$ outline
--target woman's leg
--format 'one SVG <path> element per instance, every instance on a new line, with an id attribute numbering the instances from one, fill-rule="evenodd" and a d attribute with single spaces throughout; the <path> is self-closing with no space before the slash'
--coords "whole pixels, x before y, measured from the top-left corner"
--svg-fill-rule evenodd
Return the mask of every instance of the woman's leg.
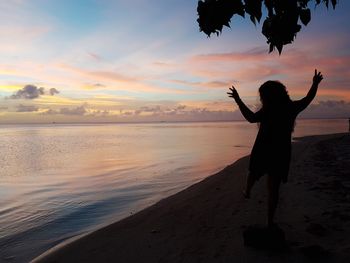
<path id="1" fill-rule="evenodd" d="M 244 191 L 243 192 L 243 193 L 245 197 L 246 198 L 250 198 L 250 194 L 251 190 L 254 185 L 256 181 L 255 177 L 253 176 L 251 172 L 249 172 L 247 178 L 246 187 Z"/>
<path id="2" fill-rule="evenodd" d="M 273 222 L 275 212 L 277 207 L 279 196 L 279 189 L 281 181 L 281 179 L 277 176 L 272 175 L 274 174 L 268 174 L 267 182 L 268 190 L 268 227 L 273 226 L 274 222 L 274 220 Z"/>

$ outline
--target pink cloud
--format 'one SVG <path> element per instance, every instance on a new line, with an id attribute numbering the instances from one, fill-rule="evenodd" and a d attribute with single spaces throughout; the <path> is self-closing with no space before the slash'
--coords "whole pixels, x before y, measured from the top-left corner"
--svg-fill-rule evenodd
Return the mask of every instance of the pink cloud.
<path id="1" fill-rule="evenodd" d="M 61 64 L 60 67 L 61 68 L 67 71 L 88 77 L 92 78 L 96 78 L 104 80 L 109 80 L 113 81 L 126 82 L 142 80 L 142 78 L 131 77 L 117 72 L 111 71 L 100 71 L 88 70 L 76 67 L 66 64 Z"/>
<path id="2" fill-rule="evenodd" d="M 80 68 L 65 64 L 61 64 L 60 68 L 66 71 L 68 71 L 74 74 L 83 76 L 93 82 L 99 83 L 100 82 L 104 82 L 106 87 L 110 89 L 125 90 L 132 92 L 140 92 L 138 91 L 147 92 L 157 93 L 174 94 L 186 94 L 192 92 L 190 91 L 176 89 L 172 89 L 165 87 L 160 87 L 146 83 L 147 79 L 141 76 L 131 76 L 123 74 L 118 72 L 112 71 L 104 71 L 88 70 Z"/>
<path id="3" fill-rule="evenodd" d="M 324 80 L 321 86 L 322 93 L 334 94 L 340 98 L 342 97 L 350 98 L 350 66 L 350 55 L 325 54 L 294 49 L 286 51 L 279 57 L 261 50 L 259 48 L 242 52 L 220 53 L 197 55 L 190 58 L 188 65 L 193 75 L 207 79 L 209 83 L 212 79 L 222 79 L 224 83 L 229 78 L 238 80 L 241 85 L 251 86 L 269 79 L 278 79 L 283 82 L 300 96 L 304 94 L 311 83 L 313 74 L 315 68 L 319 69 L 324 75 Z"/>
<path id="4" fill-rule="evenodd" d="M 266 49 L 259 48 L 255 48 L 244 52 L 218 53 L 196 55 L 191 58 L 190 57 L 190 61 L 195 62 L 212 62 L 216 61 L 221 62 L 228 61 L 226 62 L 239 61 L 243 61 L 245 62 L 251 60 L 255 61 L 260 58 L 268 58 L 269 55 L 267 54 Z"/>
<path id="5" fill-rule="evenodd" d="M 100 55 L 99 55 L 95 53 L 91 52 L 87 52 L 88 57 L 89 57 L 95 61 L 99 62 L 104 60 L 103 59 Z"/>
<path id="6" fill-rule="evenodd" d="M 181 85 L 182 85 L 194 87 L 212 88 L 226 88 L 231 85 L 230 84 L 229 82 L 221 81 L 216 81 L 200 82 L 196 82 L 181 80 L 172 80 L 170 81 Z"/>

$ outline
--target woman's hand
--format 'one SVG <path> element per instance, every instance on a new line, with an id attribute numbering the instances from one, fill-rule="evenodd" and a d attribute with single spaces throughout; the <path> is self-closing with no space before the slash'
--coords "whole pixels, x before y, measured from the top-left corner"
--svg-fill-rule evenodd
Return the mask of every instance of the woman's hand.
<path id="1" fill-rule="evenodd" d="M 313 84 L 314 84 L 318 85 L 322 80 L 323 78 L 323 74 L 322 76 L 321 72 L 317 72 L 317 69 L 315 69 L 315 73 L 313 79 Z"/>
<path id="2" fill-rule="evenodd" d="M 230 97 L 235 99 L 235 101 L 239 100 L 240 98 L 238 93 L 234 86 L 231 86 L 233 87 L 228 89 L 232 92 L 227 92 L 227 93 L 229 96 Z"/>

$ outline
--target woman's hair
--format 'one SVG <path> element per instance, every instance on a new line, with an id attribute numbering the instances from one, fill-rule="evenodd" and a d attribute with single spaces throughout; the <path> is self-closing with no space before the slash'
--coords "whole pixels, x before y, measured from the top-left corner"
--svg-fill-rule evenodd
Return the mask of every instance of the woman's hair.
<path id="1" fill-rule="evenodd" d="M 261 85 L 259 89 L 260 98 L 262 105 L 262 110 L 267 113 L 267 118 L 271 120 L 275 120 L 273 123 L 281 128 L 291 132 L 293 132 L 295 124 L 295 119 L 291 115 L 291 109 L 292 101 L 289 96 L 286 87 L 282 83 L 278 81 L 274 81 L 270 80 Z M 276 118 L 279 121 L 276 124 Z"/>
<path id="2" fill-rule="evenodd" d="M 277 110 L 279 108 L 284 108 L 289 106 L 291 102 L 291 100 L 289 96 L 286 87 L 281 83 L 282 82 L 269 80 L 260 86 L 259 90 L 260 98 L 262 104 L 262 108 L 265 109 L 273 109 Z"/>

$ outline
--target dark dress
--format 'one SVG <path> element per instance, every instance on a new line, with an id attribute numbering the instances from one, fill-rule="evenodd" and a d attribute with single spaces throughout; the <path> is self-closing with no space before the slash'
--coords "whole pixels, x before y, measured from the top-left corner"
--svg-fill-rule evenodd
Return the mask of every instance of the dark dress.
<path id="1" fill-rule="evenodd" d="M 300 112 L 307 107 L 308 104 L 305 99 L 297 101 L 291 101 L 289 104 L 272 111 L 264 108 L 255 113 L 255 120 L 260 123 L 259 126 L 259 130 L 251 153 L 249 167 L 250 174 L 257 180 L 266 173 L 270 175 L 278 178 L 283 182 L 287 182 L 291 155 L 291 135 L 293 131 L 295 119 Z"/>

